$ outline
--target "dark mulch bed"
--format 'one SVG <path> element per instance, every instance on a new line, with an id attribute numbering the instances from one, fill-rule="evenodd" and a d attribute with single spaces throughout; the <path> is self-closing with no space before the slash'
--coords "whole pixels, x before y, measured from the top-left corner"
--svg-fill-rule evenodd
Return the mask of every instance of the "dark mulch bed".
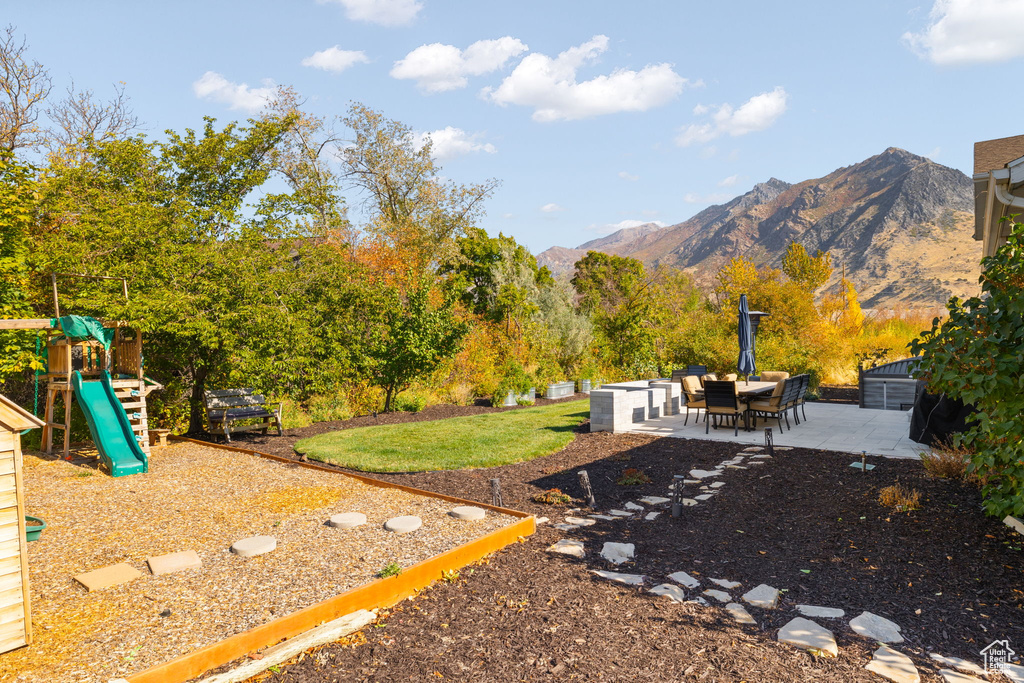
<path id="1" fill-rule="evenodd" d="M 997 638 L 1024 645 L 1024 556 L 1021 539 L 998 521 L 982 516 L 978 491 L 961 483 L 925 477 L 918 462 L 869 458 L 878 468 L 866 474 L 848 467 L 851 456 L 799 448 L 779 453 L 767 465 L 726 471 L 722 493 L 675 519 L 667 511 L 656 519 L 606 522 L 566 535 L 544 524 L 534 537 L 496 554 L 488 564 L 464 570 L 456 584 L 437 584 L 365 632 L 368 642 L 357 647 L 328 645 L 283 668 L 269 680 L 294 681 L 454 679 L 488 681 L 568 679 L 593 680 L 816 681 L 879 681 L 864 669 L 874 644 L 851 633 L 845 623 L 865 609 L 900 623 L 907 642 L 896 647 L 913 657 L 927 680 L 938 680 L 927 650 L 979 661 L 978 651 Z M 620 507 L 645 495 L 664 495 L 672 475 L 719 463 L 744 447 L 728 443 L 587 432 L 584 424 L 576 440 L 560 453 L 529 462 L 482 470 L 378 475 L 382 479 L 490 503 L 489 478 L 500 477 L 505 505 L 560 520 L 567 509 L 533 503 L 531 496 L 552 486 L 579 496 L 576 471 L 587 468 L 600 508 Z M 760 627 L 738 628 L 722 610 L 682 605 L 594 577 L 587 569 L 604 567 L 597 554 L 605 540 L 636 544 L 637 561 L 618 570 L 645 574 L 658 583 L 673 571 L 744 582 L 734 595 L 763 582 L 786 590 L 779 610 L 767 613 L 751 608 Z M 846 620 L 819 620 L 834 629 L 840 648 L 839 659 L 822 659 L 773 641 L 777 628 L 794 616 L 798 602 L 846 609 Z M 878 490 L 897 481 L 921 492 L 922 510 L 902 514 L 878 505 Z M 587 562 L 545 552 L 546 546 L 565 535 L 587 541 Z M 644 486 L 622 487 L 613 483 L 627 467 L 642 468 L 654 481 Z"/>

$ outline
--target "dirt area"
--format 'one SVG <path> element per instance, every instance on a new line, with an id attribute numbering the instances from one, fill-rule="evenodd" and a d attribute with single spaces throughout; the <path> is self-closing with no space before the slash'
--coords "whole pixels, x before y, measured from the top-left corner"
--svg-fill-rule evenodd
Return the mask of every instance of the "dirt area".
<path id="1" fill-rule="evenodd" d="M 490 513 L 484 521 L 462 522 L 447 516 L 451 502 L 392 489 L 382 489 L 347 477 L 194 444 L 177 444 L 155 451 L 148 473 L 114 479 L 92 467 L 26 453 L 24 470 L 28 514 L 44 518 L 48 524 L 39 541 L 28 544 L 35 640 L 31 647 L 0 655 L 0 681 L 105 681 L 134 673 L 324 600 L 369 581 L 390 561 L 407 567 L 515 521 L 512 517 Z M 90 593 L 73 576 L 123 561 L 143 574 L 129 583 Z M 202 561 L 202 568 L 159 576 L 149 573 L 146 557 L 194 549 Z M 233 542 L 256 534 L 276 537 L 277 550 L 257 557 L 241 558 L 228 550 Z M 382 528 L 390 517 L 412 514 L 423 518 L 423 529 L 401 537 Z M 368 523 L 344 532 L 324 524 L 333 513 L 364 512 Z"/>
<path id="2" fill-rule="evenodd" d="M 456 585 L 437 584 L 364 632 L 366 643 L 333 644 L 309 653 L 260 680 L 297 682 L 367 680 L 648 680 L 777 682 L 782 681 L 880 681 L 864 669 L 876 644 L 852 632 L 846 623 L 865 609 L 899 623 L 906 641 L 895 647 L 913 658 L 925 681 L 940 681 L 930 651 L 980 662 L 979 651 L 997 638 L 1024 645 L 1024 555 L 1021 536 L 981 513 L 979 492 L 969 485 L 925 476 L 918 462 L 869 458 L 876 469 L 864 474 L 850 467 L 851 456 L 806 449 L 780 451 L 763 465 L 725 471 L 721 493 L 674 519 L 664 506 L 644 506 L 662 513 L 653 521 L 637 518 L 606 521 L 570 533 L 546 525 L 527 541 L 497 553 L 487 564 L 465 570 Z M 712 467 L 742 451 L 743 444 L 589 432 L 583 424 L 573 444 L 551 457 L 490 469 L 375 476 L 388 480 L 490 503 L 489 479 L 500 478 L 505 505 L 562 521 L 568 508 L 533 503 L 532 495 L 553 487 L 579 497 L 578 470 L 587 469 L 602 512 L 648 495 L 667 496 L 672 475 Z M 785 590 L 777 611 L 752 610 L 758 626 L 739 627 L 723 609 L 674 603 L 645 591 L 676 571 L 688 571 L 710 588 L 709 577 L 741 582 L 732 599 L 762 582 Z M 845 619 L 818 619 L 836 633 L 839 658 L 820 658 L 775 641 L 778 628 L 794 616 L 797 603 L 843 608 Z M 922 493 L 920 510 L 901 513 L 879 505 L 879 489 L 897 482 Z M 597 555 L 606 541 L 634 543 L 636 561 L 615 568 Z M 645 589 L 628 587 L 597 578 L 590 569 L 609 569 L 647 575 Z M 581 560 L 545 552 L 560 537 L 584 540 L 588 554 Z M 653 480 L 637 487 L 615 484 L 625 468 L 639 468 Z M 690 485 L 687 495 L 703 493 Z"/>

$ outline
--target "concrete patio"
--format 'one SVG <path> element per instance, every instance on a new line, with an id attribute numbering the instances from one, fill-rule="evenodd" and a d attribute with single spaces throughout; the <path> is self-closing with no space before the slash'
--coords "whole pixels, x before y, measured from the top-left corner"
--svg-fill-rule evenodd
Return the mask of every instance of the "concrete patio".
<path id="1" fill-rule="evenodd" d="M 727 441 L 743 444 L 764 445 L 764 427 L 772 426 L 774 445 L 821 449 L 859 454 L 864 451 L 871 455 L 899 458 L 917 458 L 919 453 L 928 448 L 909 439 L 909 413 L 903 411 L 863 409 L 850 405 L 807 402 L 806 407 L 807 420 L 796 425 L 790 413 L 790 428 L 780 432 L 777 420 L 759 420 L 757 429 L 749 432 L 743 430 L 742 423 L 738 436 L 734 436 L 732 427 L 722 427 L 705 434 L 704 412 L 690 413 L 688 426 L 684 426 L 685 406 L 679 414 L 667 415 L 635 423 L 628 431 L 669 437 Z"/>

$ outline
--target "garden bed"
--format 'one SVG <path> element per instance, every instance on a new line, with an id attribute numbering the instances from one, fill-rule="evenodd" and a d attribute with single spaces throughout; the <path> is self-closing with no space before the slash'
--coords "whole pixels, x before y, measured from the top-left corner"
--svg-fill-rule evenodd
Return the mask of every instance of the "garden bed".
<path id="1" fill-rule="evenodd" d="M 27 510 L 49 523 L 40 540 L 28 546 L 35 638 L 32 646 L 0 656 L 0 680 L 37 681 L 102 681 L 135 673 L 321 602 L 372 580 L 387 563 L 395 562 L 406 568 L 517 521 L 513 517 L 490 512 L 483 521 L 463 522 L 446 515 L 454 503 L 393 488 L 381 488 L 349 477 L 195 444 L 178 444 L 156 451 L 147 474 L 114 479 L 92 468 L 26 454 L 25 471 Z M 140 579 L 91 593 L 72 579 L 77 574 L 124 561 L 142 572 Z M 149 574 L 146 557 L 194 549 L 202 560 L 202 568 L 159 576 Z M 241 558 L 228 551 L 233 541 L 259 534 L 273 535 L 279 543 L 275 552 L 251 558 Z M 402 514 L 422 517 L 423 530 L 399 536 L 382 529 L 383 521 Z M 360 511 L 369 518 L 363 526 L 343 531 L 324 525 L 331 514 Z"/>
<path id="2" fill-rule="evenodd" d="M 994 640 L 1006 638 L 1019 651 L 1024 642 L 1024 555 L 1021 537 L 980 511 L 980 495 L 970 484 L 926 477 L 919 462 L 868 458 L 877 468 L 866 474 L 849 467 L 852 456 L 805 449 L 779 452 L 767 465 L 726 472 L 721 494 L 673 519 L 667 511 L 651 522 L 641 519 L 604 522 L 568 534 L 545 525 L 527 543 L 504 550 L 459 586 L 435 586 L 391 615 L 384 628 L 366 630 L 367 644 L 357 647 L 328 646 L 284 668 L 268 680 L 293 681 L 366 680 L 530 680 L 560 677 L 587 680 L 826 681 L 878 681 L 864 669 L 876 644 L 852 633 L 845 623 L 865 609 L 898 622 L 907 641 L 894 647 L 911 656 L 927 681 L 939 681 L 929 651 L 981 663 L 979 651 Z M 736 455 L 744 446 L 731 443 L 580 432 L 575 442 L 559 453 L 533 461 L 484 470 L 378 475 L 385 480 L 489 502 L 489 478 L 500 477 L 505 505 L 561 521 L 567 509 L 533 503 L 532 495 L 555 486 L 578 497 L 577 470 L 587 468 L 601 509 L 619 508 L 646 495 L 665 495 L 672 475 L 712 466 Z M 607 568 L 596 555 L 605 540 L 636 544 L 636 561 L 617 570 L 648 575 L 648 588 L 675 571 L 742 582 L 746 589 L 764 582 L 787 591 L 777 612 L 756 611 L 758 627 L 740 627 L 720 608 L 675 604 L 646 592 L 597 579 L 588 569 Z M 839 658 L 819 658 L 774 641 L 778 628 L 793 617 L 797 602 L 846 609 L 846 619 L 829 622 L 839 644 Z M 879 489 L 897 482 L 921 492 L 921 510 L 899 513 L 878 503 Z M 583 561 L 544 551 L 559 537 L 584 540 L 589 554 Z M 640 468 L 654 480 L 643 486 L 621 487 L 614 483 L 625 468 Z"/>

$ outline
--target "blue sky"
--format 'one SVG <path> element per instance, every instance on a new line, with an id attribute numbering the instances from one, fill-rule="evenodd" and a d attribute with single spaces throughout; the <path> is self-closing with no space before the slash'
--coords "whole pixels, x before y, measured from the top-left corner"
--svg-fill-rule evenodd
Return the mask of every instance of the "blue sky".
<path id="1" fill-rule="evenodd" d="M 609 2 L 602 0 L 520 0 L 514 3 L 425 0 L 178 1 L 167 3 L 77 1 L 3 2 L 3 17 L 29 40 L 29 56 L 49 68 L 56 96 L 72 83 L 107 98 L 121 80 L 148 135 L 200 126 L 205 114 L 224 122 L 251 116 L 274 85 L 293 85 L 307 100 L 307 109 L 322 116 L 343 115 L 350 101 L 360 101 L 432 137 L 446 176 L 464 183 L 496 178 L 502 181 L 481 224 L 491 233 L 505 232 L 537 252 L 554 245 L 573 246 L 623 226 L 649 221 L 673 224 L 773 176 L 792 182 L 817 177 L 897 145 L 970 174 L 974 141 L 1024 133 L 1020 115 L 1023 94 L 1012 85 L 1024 50 L 1024 0 L 863 0 L 859 2 Z"/>

